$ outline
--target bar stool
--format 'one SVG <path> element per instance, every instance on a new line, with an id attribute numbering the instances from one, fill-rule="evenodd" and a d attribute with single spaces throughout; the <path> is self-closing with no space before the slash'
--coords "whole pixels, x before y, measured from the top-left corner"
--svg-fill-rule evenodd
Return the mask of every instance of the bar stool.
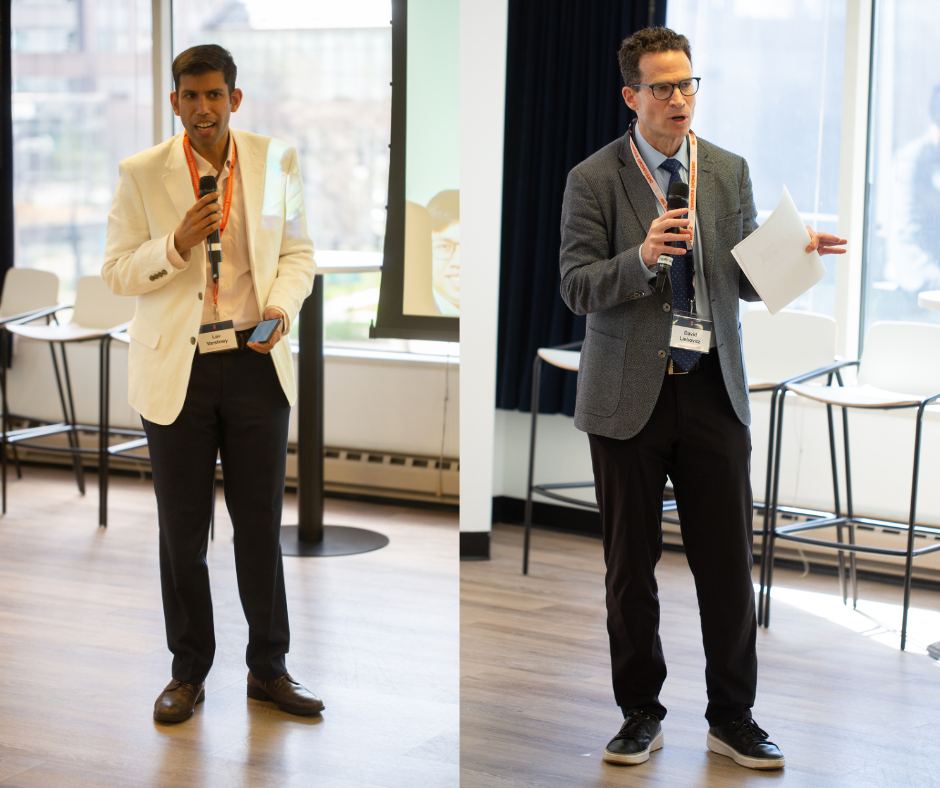
<path id="1" fill-rule="evenodd" d="M 775 469 L 774 461 L 775 431 L 778 403 L 787 384 L 822 374 L 819 370 L 831 368 L 835 360 L 837 325 L 833 317 L 808 312 L 782 311 L 774 316 L 762 308 L 745 312 L 741 317 L 742 335 L 744 340 L 743 349 L 749 394 L 770 394 L 770 413 L 764 501 L 754 503 L 754 508 L 763 511 L 761 563 L 757 610 L 758 624 L 762 624 L 768 547 L 772 492 Z M 805 516 L 823 516 L 824 513 L 792 506 L 778 507 L 784 513 Z"/>
<path id="2" fill-rule="evenodd" d="M 0 396 L 3 410 L 2 425 L 2 452 L 0 463 L 3 467 L 2 476 L 2 504 L 0 510 L 6 513 L 6 471 L 7 455 L 6 436 L 9 430 L 10 415 L 7 394 L 7 370 L 9 366 L 9 335 L 6 330 L 8 324 L 29 319 L 49 318 L 58 308 L 59 279 L 54 273 L 26 268 L 11 268 L 5 274 L 0 302 Z M 14 462 L 19 476 L 20 469 L 16 447 L 13 443 Z"/>
<path id="3" fill-rule="evenodd" d="M 73 309 L 72 319 L 68 324 L 30 325 L 31 318 L 7 325 L 9 331 L 25 339 L 49 343 L 52 352 L 54 371 L 64 418 L 63 422 L 11 431 L 5 435 L 6 442 L 54 451 L 65 451 L 72 454 L 80 492 L 84 495 L 84 477 L 81 457 L 85 454 L 97 454 L 99 466 L 99 479 L 103 468 L 106 475 L 109 438 L 111 434 L 141 436 L 142 430 L 109 429 L 106 411 L 109 402 L 108 387 L 110 376 L 110 338 L 125 328 L 133 316 L 136 304 L 135 299 L 113 295 L 99 276 L 86 276 L 78 280 L 74 307 L 62 306 L 51 310 L 50 315 L 67 308 Z M 100 343 L 99 384 L 99 425 L 77 424 L 66 352 L 66 344 L 95 340 Z M 68 435 L 69 447 L 60 447 L 34 443 L 40 438 L 63 433 Z M 99 446 L 93 449 L 81 448 L 79 441 L 80 432 L 99 432 Z M 99 524 L 105 527 L 107 519 L 105 501 L 107 483 L 100 489 L 99 510 Z M 56 345 L 60 349 L 62 368 L 61 375 L 55 351 Z"/>
<path id="4" fill-rule="evenodd" d="M 861 360 L 837 363 L 834 370 L 822 370 L 818 375 L 829 374 L 830 385 L 815 386 L 794 382 L 787 384 L 786 392 L 826 404 L 829 417 L 829 442 L 833 481 L 834 511 L 808 521 L 777 527 L 772 508 L 767 575 L 764 626 L 769 626 L 773 562 L 776 539 L 782 539 L 850 553 L 854 563 L 855 553 L 862 553 L 900 557 L 905 559 L 904 589 L 900 647 L 905 650 L 908 614 L 914 557 L 940 550 L 940 528 L 915 523 L 924 412 L 930 407 L 935 412 L 940 409 L 932 405 L 940 399 L 940 325 L 885 321 L 873 324 L 867 334 Z M 906 523 L 854 516 L 847 413 L 849 408 L 890 410 L 917 408 L 909 517 Z M 907 533 L 906 549 L 856 544 L 856 526 L 863 531 L 886 528 Z M 846 493 L 846 515 L 841 514 L 832 407 L 840 407 L 842 411 Z M 772 507 L 776 504 L 780 462 L 781 432 L 785 397 L 781 397 L 776 436 L 775 476 Z M 854 366 L 858 368 L 857 385 L 843 386 L 839 370 Z M 835 540 L 806 536 L 806 532 L 835 526 Z M 840 561 L 839 574 L 844 603 L 846 599 L 844 565 Z M 934 540 L 914 549 L 915 536 Z M 852 571 L 853 599 L 857 601 L 856 576 Z M 843 541 L 843 526 L 848 528 L 848 542 Z M 831 385 L 832 374 L 838 375 L 838 385 Z"/>

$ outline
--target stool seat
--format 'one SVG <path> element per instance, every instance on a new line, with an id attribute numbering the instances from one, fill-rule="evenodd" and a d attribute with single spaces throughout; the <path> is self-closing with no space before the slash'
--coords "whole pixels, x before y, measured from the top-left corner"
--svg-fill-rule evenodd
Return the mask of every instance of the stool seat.
<path id="1" fill-rule="evenodd" d="M 94 328 L 82 326 L 72 322 L 61 325 L 53 324 L 47 325 L 10 325 L 7 330 L 20 336 L 34 340 L 60 343 L 65 342 L 75 342 L 101 338 L 115 330 L 116 327 L 106 328 Z"/>
<path id="2" fill-rule="evenodd" d="M 554 366 L 565 370 L 577 372 L 579 368 L 581 351 L 565 350 L 547 348 L 539 348 L 537 352 L 538 356 L 546 362 Z"/>
<path id="3" fill-rule="evenodd" d="M 929 397 L 913 394 L 892 392 L 867 384 L 856 386 L 814 386 L 803 384 L 789 384 L 786 389 L 802 396 L 824 403 L 844 407 L 875 408 L 912 407 L 920 404 Z"/>

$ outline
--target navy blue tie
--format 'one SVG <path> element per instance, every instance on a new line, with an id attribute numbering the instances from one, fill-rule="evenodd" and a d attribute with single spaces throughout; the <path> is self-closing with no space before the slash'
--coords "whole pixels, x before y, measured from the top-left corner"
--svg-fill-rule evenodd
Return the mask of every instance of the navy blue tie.
<path id="1" fill-rule="evenodd" d="M 684 255 L 674 255 L 670 276 L 673 293 L 674 309 L 687 313 L 691 313 L 691 300 L 694 296 L 693 272 L 691 251 Z M 671 348 L 670 352 L 674 363 L 686 371 L 692 368 L 699 360 L 701 352 L 675 348 Z M 681 182 L 680 172 L 682 165 L 677 159 L 669 158 L 661 163 L 660 167 L 668 172 L 670 176 L 667 191 L 674 183 Z"/>

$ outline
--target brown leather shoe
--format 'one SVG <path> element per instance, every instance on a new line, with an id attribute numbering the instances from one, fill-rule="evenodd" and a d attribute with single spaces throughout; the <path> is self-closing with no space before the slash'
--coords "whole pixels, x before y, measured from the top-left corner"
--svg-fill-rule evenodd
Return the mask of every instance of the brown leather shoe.
<path id="1" fill-rule="evenodd" d="M 160 722 L 171 723 L 178 723 L 188 719 L 194 714 L 194 707 L 205 700 L 204 682 L 197 685 L 181 682 L 174 679 L 166 687 L 157 699 L 154 708 L 154 719 Z"/>
<path id="2" fill-rule="evenodd" d="M 257 700 L 274 702 L 280 710 L 296 715 L 307 716 L 318 714 L 325 708 L 323 702 L 296 681 L 287 673 L 272 681 L 266 682 L 259 681 L 249 671 L 247 679 L 247 697 Z"/>

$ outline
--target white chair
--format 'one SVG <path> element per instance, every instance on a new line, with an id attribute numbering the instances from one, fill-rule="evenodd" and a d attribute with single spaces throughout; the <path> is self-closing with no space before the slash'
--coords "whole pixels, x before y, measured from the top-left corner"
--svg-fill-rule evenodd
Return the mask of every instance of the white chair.
<path id="1" fill-rule="evenodd" d="M 142 430 L 111 430 L 108 425 L 107 410 L 111 336 L 124 330 L 134 315 L 136 299 L 113 295 L 99 276 L 86 276 L 78 280 L 74 307 L 61 307 L 53 311 L 69 308 L 73 309 L 72 320 L 67 324 L 36 325 L 29 324 L 29 319 L 7 325 L 8 330 L 24 338 L 50 343 L 64 421 L 10 432 L 5 439 L 12 444 L 31 445 L 45 449 L 66 451 L 72 454 L 80 491 L 84 495 L 84 480 L 81 461 L 81 454 L 98 454 L 99 478 L 104 478 L 105 482 L 99 485 L 99 524 L 105 527 L 107 520 L 106 501 L 107 487 L 106 480 L 109 439 L 111 434 L 142 436 Z M 99 425 L 77 425 L 65 347 L 68 343 L 94 341 L 100 342 L 99 387 Z M 59 447 L 30 443 L 38 438 L 67 432 L 69 447 Z M 82 449 L 79 443 L 79 432 L 99 432 L 99 446 L 95 449 Z M 56 345 L 60 348 L 62 368 L 61 376 L 55 352 Z"/>
<path id="2" fill-rule="evenodd" d="M 2 296 L 0 296 L 0 394 L 2 398 L 3 418 L 2 428 L 3 436 L 0 463 L 3 467 L 2 476 L 2 512 L 6 513 L 6 474 L 7 450 L 5 438 L 9 428 L 9 410 L 6 386 L 7 382 L 6 373 L 9 366 L 9 339 L 5 329 L 9 323 L 21 321 L 28 317 L 32 319 L 48 318 L 58 308 L 59 279 L 55 274 L 33 269 L 15 267 L 7 270 L 4 277 Z M 18 475 L 20 470 L 14 444 L 14 456 Z"/>
<path id="3" fill-rule="evenodd" d="M 586 482 L 555 483 L 534 485 L 534 472 L 538 413 L 542 364 L 546 363 L 563 370 L 577 372 L 579 368 L 581 341 L 550 348 L 538 348 L 533 364 L 530 441 L 528 477 L 524 521 L 523 573 L 527 575 L 532 521 L 533 495 L 537 494 L 559 501 L 588 509 L 598 510 L 597 504 L 561 494 L 555 491 L 594 487 L 594 481 Z"/>
<path id="4" fill-rule="evenodd" d="M 916 524 L 916 505 L 924 410 L 940 398 L 940 325 L 897 322 L 878 322 L 871 326 L 867 334 L 861 361 L 840 362 L 837 369 L 858 366 L 857 384 L 852 386 L 837 385 L 813 386 L 804 381 L 787 384 L 787 392 L 824 403 L 830 410 L 834 406 L 842 408 L 846 490 L 846 514 L 842 515 L 839 502 L 834 430 L 830 416 L 829 431 L 835 510 L 830 516 L 778 527 L 771 521 L 765 616 L 765 627 L 769 622 L 770 596 L 775 542 L 780 539 L 848 552 L 854 557 L 857 552 L 904 557 L 905 563 L 903 609 L 900 642 L 904 651 L 914 557 L 940 550 L 940 542 L 931 539 L 922 547 L 914 549 L 914 536 L 940 537 L 940 528 Z M 909 519 L 905 524 L 855 516 L 853 508 L 847 414 L 848 408 L 883 409 L 916 408 L 915 438 Z M 855 543 L 855 526 L 898 529 L 907 533 L 906 550 Z M 806 536 L 805 532 L 836 526 L 837 533 L 835 541 Z M 841 531 L 847 525 L 850 541 L 843 543 Z M 778 444 L 783 413 L 783 396 L 778 423 Z M 844 584 L 844 568 L 840 566 L 840 581 Z"/>
<path id="5" fill-rule="evenodd" d="M 764 309 L 752 309 L 741 316 L 743 349 L 749 393 L 754 394 L 767 393 L 771 394 L 765 490 L 764 502 L 755 502 L 755 508 L 763 510 L 760 586 L 757 605 L 758 624 L 763 623 L 766 574 L 770 522 L 777 511 L 798 515 L 822 517 L 827 514 L 791 506 L 775 508 L 775 493 L 778 486 L 775 458 L 777 412 L 782 393 L 787 384 L 810 375 L 814 377 L 832 365 L 835 359 L 837 324 L 832 317 L 808 312 L 782 311 L 774 316 Z"/>

